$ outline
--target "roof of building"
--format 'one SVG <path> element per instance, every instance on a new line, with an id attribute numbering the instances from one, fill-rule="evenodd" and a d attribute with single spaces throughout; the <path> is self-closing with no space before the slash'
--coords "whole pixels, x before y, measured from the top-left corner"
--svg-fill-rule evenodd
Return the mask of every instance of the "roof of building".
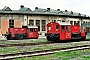
<path id="1" fill-rule="evenodd" d="M 22 7 L 18 10 L 23 11 L 33 11 L 29 8 L 23 6 L 23 5 L 19 6 Z"/>
<path id="2" fill-rule="evenodd" d="M 8 7 L 6 6 L 1 10 L 6 11 L 13 11 Z"/>
<path id="3" fill-rule="evenodd" d="M 22 5 L 21 5 L 19 10 L 11 10 L 10 8 L 6 6 L 2 9 L 1 8 L 0 13 L 7 14 L 5 13 L 16 14 L 26 14 L 30 15 L 31 14 L 35 14 L 48 15 L 57 15 L 62 16 L 66 16 L 70 17 L 68 16 L 75 17 L 80 17 L 89 18 L 89 16 L 84 14 L 78 13 L 71 11 L 66 11 L 68 10 L 62 11 L 59 9 L 56 10 L 48 8 L 47 9 L 43 9 L 41 8 L 35 7 L 35 10 L 33 11 L 29 8 L 25 7 Z"/>

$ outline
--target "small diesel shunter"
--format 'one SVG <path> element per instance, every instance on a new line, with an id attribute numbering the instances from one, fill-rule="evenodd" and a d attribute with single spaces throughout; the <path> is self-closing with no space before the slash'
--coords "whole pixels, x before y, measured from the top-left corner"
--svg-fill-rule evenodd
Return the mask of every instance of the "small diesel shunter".
<path id="1" fill-rule="evenodd" d="M 85 28 L 81 28 L 81 26 L 77 25 L 71 25 L 70 23 L 62 22 L 51 22 L 46 25 L 46 29 L 47 31 L 45 35 L 46 35 L 47 40 L 52 41 L 67 41 L 65 40 L 69 41 L 67 40 L 78 39 L 84 39 L 82 38 L 86 39 L 86 29 Z"/>
<path id="2" fill-rule="evenodd" d="M 8 34 L 5 34 L 6 38 L 8 39 L 6 40 L 19 39 L 24 39 L 28 38 L 29 39 L 38 38 L 38 27 L 36 26 L 22 26 L 22 28 L 8 28 L 8 32 L 5 32 Z"/>

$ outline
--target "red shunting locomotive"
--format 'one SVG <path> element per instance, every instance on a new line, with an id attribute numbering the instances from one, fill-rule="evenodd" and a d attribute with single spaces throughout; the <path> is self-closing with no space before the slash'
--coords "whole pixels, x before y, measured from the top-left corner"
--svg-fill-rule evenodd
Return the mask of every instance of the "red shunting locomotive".
<path id="1" fill-rule="evenodd" d="M 72 38 L 73 39 L 78 39 L 85 40 L 86 39 L 87 31 L 86 33 L 86 28 L 82 27 L 80 25 L 79 26 L 77 22 L 76 25 L 71 25 Z"/>
<path id="2" fill-rule="evenodd" d="M 70 23 L 62 22 L 63 23 L 57 22 L 51 22 L 47 24 L 46 27 L 47 32 L 46 35 L 47 40 L 52 41 L 56 41 L 65 40 L 63 41 L 68 40 L 77 39 L 86 38 L 86 33 L 85 29 L 81 29 L 81 26 L 77 25 L 78 26 L 71 25 Z M 81 31 L 82 30 L 84 31 Z"/>
<path id="3" fill-rule="evenodd" d="M 34 38 L 38 38 L 38 27 L 36 26 L 22 26 L 22 28 L 8 28 L 8 32 L 5 32 L 8 34 L 5 35 L 7 39 L 7 40 L 18 39 L 24 39 L 29 38 L 27 39 Z"/>

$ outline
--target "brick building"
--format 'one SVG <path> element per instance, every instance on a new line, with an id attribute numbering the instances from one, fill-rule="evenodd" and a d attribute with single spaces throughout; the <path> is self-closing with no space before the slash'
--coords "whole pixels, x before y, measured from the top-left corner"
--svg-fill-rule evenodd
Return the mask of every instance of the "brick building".
<path id="1" fill-rule="evenodd" d="M 81 23 L 89 23 L 90 21 L 90 17 L 84 14 L 77 13 L 72 11 L 66 11 L 68 10 L 62 11 L 60 9 L 54 10 L 49 8 L 45 9 L 40 8 L 36 7 L 35 6 L 35 10 L 33 11 L 29 8 L 25 7 L 22 5 L 21 5 L 19 10 L 13 10 L 6 6 L 2 9 L 0 9 L 0 32 L 1 34 L 5 34 L 9 27 L 22 27 L 22 25 L 25 25 L 38 26 L 39 33 L 43 35 L 44 35 L 45 31 L 46 33 L 46 27 L 45 29 L 46 24 L 53 21 L 68 22 L 74 25 L 77 21 L 81 26 Z"/>

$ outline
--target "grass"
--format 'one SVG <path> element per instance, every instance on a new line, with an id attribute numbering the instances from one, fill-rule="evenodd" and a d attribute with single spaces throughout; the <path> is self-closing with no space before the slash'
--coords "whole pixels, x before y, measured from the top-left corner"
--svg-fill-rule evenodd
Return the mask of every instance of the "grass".
<path id="1" fill-rule="evenodd" d="M 5 48 L 0 48 L 0 53 L 3 54 L 10 53 L 19 52 L 23 51 L 21 49 L 14 47 L 7 47 Z"/>
<path id="2" fill-rule="evenodd" d="M 85 55 L 81 57 L 83 60 L 90 60 L 90 56 L 85 56 Z"/>

